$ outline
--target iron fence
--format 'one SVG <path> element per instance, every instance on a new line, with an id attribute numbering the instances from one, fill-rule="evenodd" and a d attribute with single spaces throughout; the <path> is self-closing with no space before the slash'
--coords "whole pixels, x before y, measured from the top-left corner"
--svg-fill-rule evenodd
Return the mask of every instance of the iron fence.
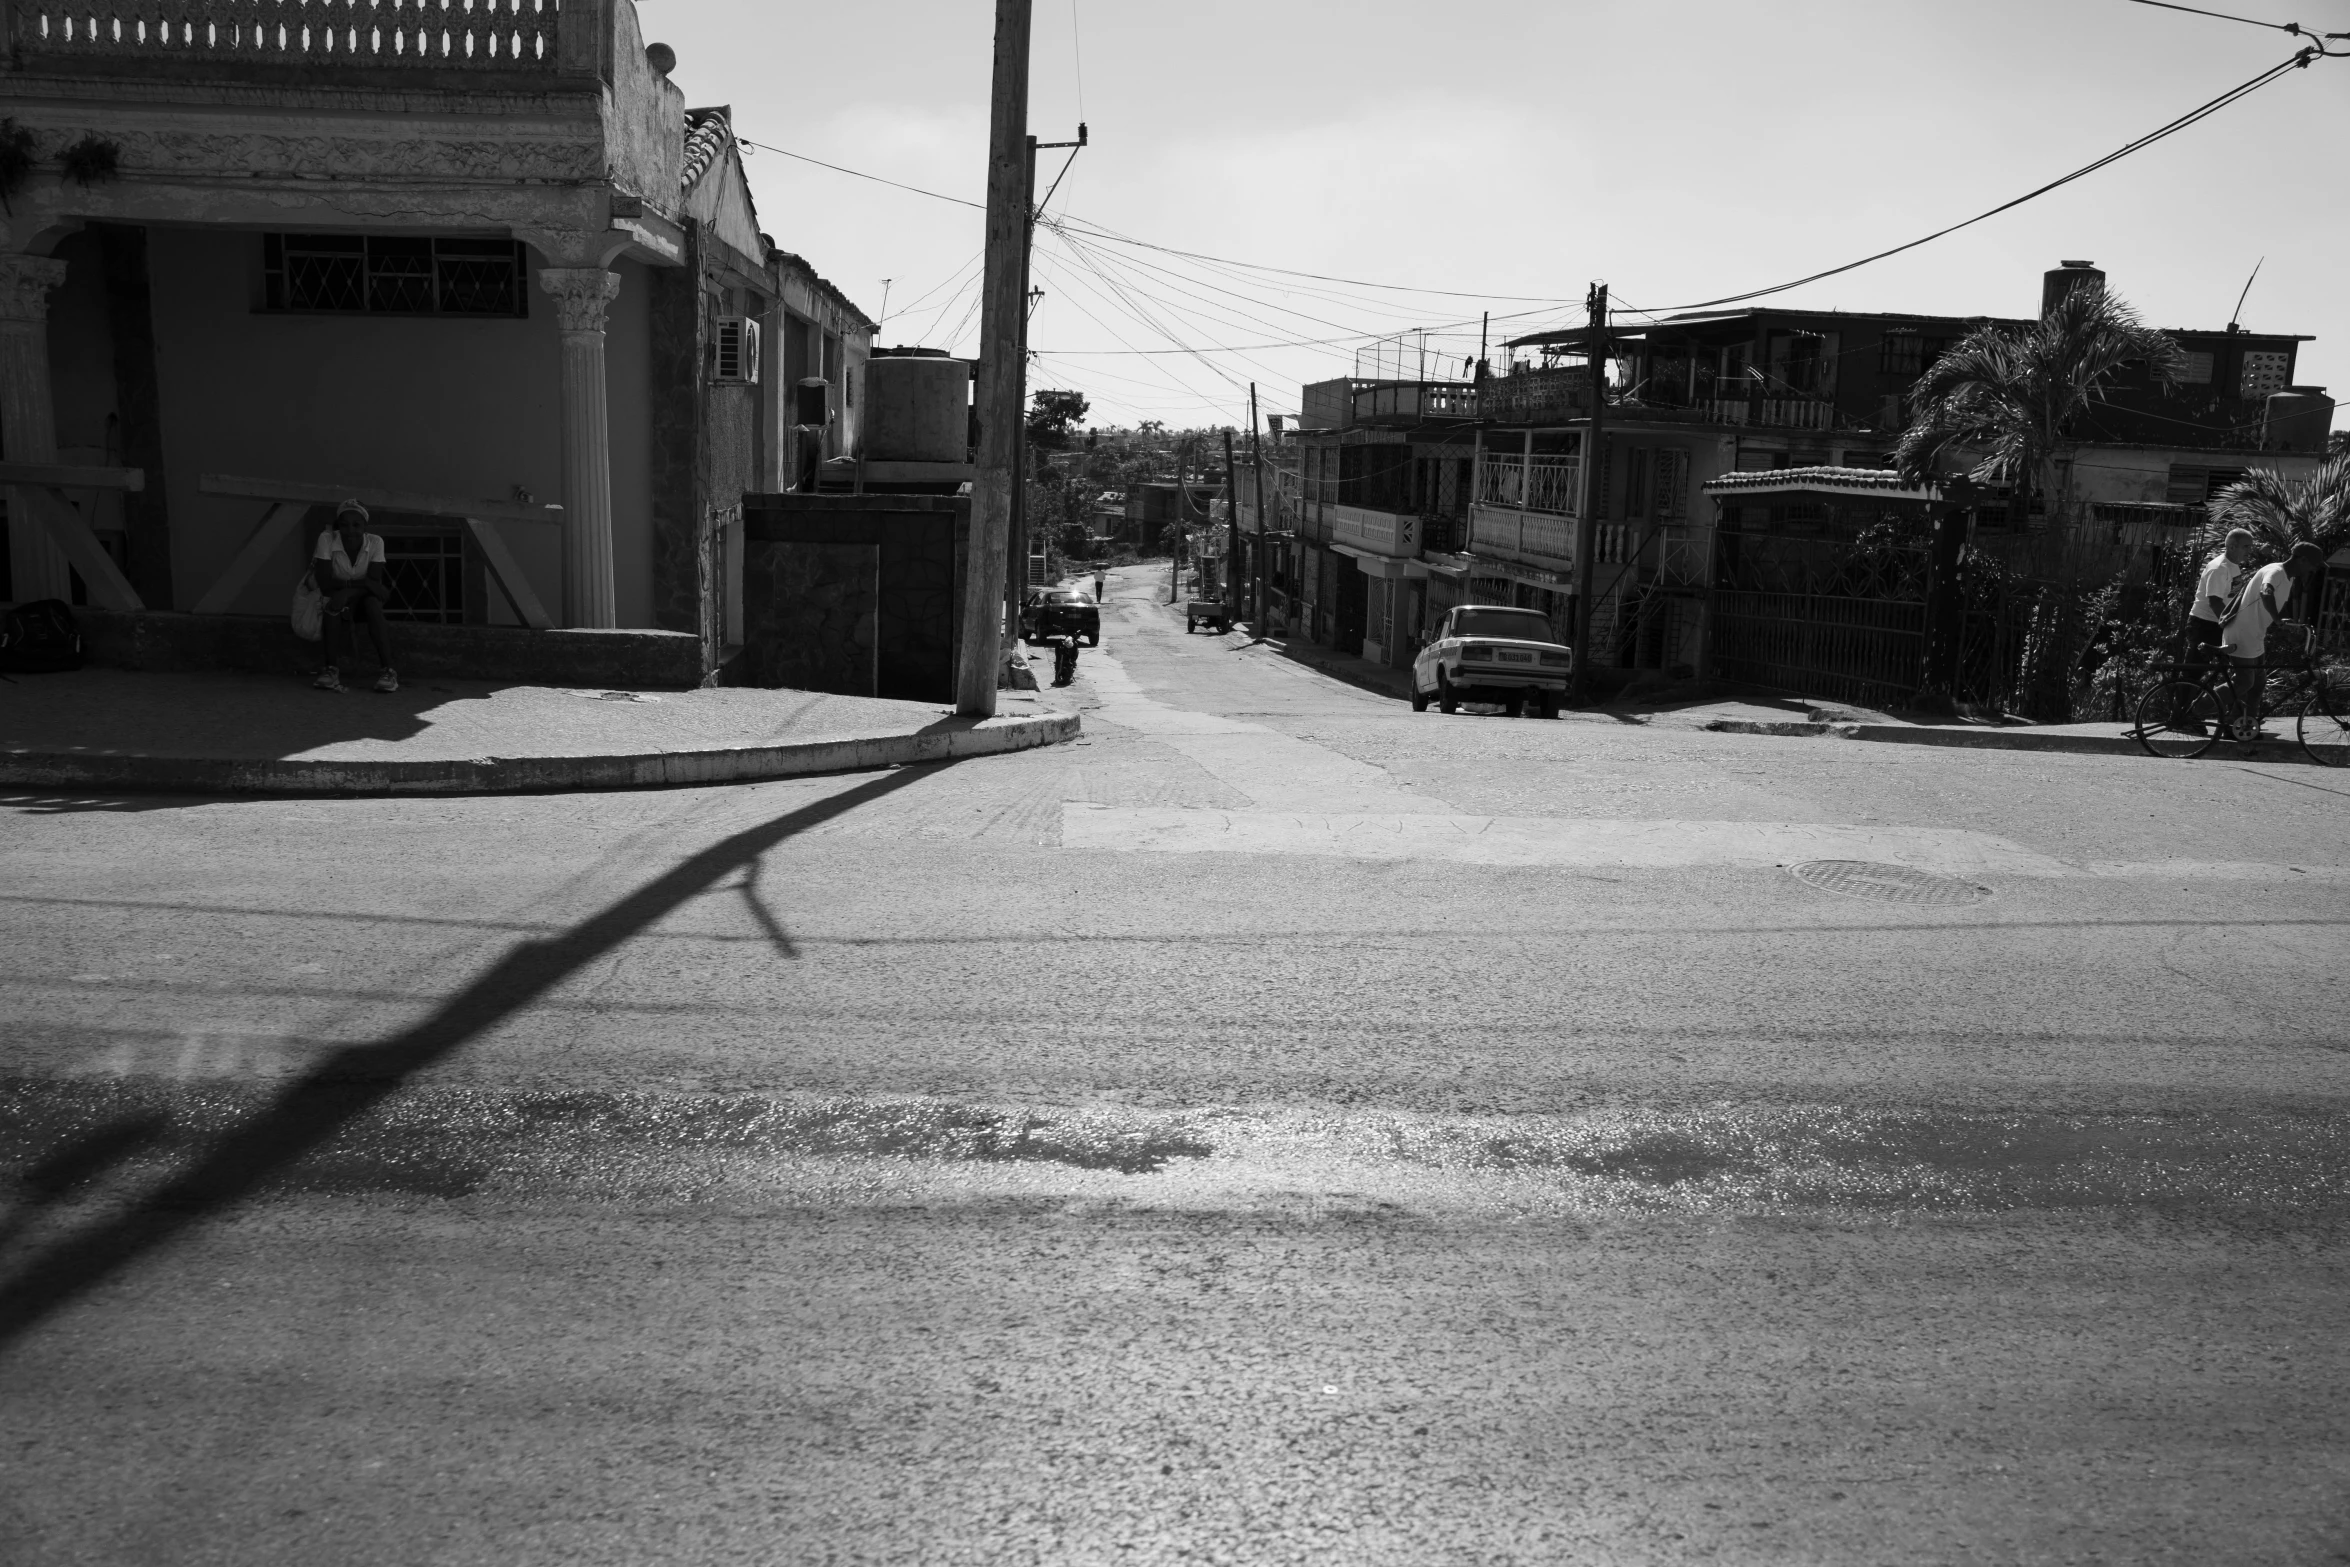
<path id="1" fill-rule="evenodd" d="M 1925 606 L 1918 601 L 1717 589 L 1714 595 L 1711 643 L 1715 672 L 1724 679 L 1883 707 L 1905 705 L 1918 688 L 1922 671 Z"/>

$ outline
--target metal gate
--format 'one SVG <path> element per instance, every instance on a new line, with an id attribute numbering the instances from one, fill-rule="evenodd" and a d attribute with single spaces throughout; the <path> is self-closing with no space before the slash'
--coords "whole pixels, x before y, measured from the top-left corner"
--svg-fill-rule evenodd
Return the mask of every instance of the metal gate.
<path id="1" fill-rule="evenodd" d="M 1712 656 L 1715 673 L 1723 679 L 1880 707 L 1905 706 L 1921 683 L 1925 605 L 1915 601 L 1771 592 L 1716 590 L 1713 605 Z"/>

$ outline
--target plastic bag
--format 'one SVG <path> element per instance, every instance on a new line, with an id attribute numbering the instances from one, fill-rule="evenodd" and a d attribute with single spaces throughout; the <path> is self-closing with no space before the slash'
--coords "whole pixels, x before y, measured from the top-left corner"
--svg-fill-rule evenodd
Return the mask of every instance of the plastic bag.
<path id="1" fill-rule="evenodd" d="M 305 571 L 293 590 L 290 613 L 291 626 L 295 635 L 302 640 L 314 642 L 321 640 L 323 633 L 323 611 L 324 597 L 309 571 Z"/>

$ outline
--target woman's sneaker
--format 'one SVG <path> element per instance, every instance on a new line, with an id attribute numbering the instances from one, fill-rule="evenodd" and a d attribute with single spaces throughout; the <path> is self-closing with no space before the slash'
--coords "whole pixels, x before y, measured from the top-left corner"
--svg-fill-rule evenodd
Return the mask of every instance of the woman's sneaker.
<path id="1" fill-rule="evenodd" d="M 396 693 L 399 688 L 399 681 L 394 670 L 386 666 L 382 671 L 374 685 L 374 690 L 380 693 Z"/>
<path id="2" fill-rule="evenodd" d="M 321 670 L 313 682 L 315 688 L 327 691 L 340 692 L 345 689 L 337 667 L 327 666 Z"/>

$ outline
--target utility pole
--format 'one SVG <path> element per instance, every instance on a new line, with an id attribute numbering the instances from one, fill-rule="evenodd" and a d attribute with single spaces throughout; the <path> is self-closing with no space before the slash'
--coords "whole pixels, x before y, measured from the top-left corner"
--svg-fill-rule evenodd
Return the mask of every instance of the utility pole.
<path id="1" fill-rule="evenodd" d="M 1243 608 L 1239 577 L 1241 554 L 1233 432 L 1228 426 L 1223 433 L 1225 459 L 1227 502 L 1227 520 L 1226 597 L 1232 617 L 1237 620 Z"/>
<path id="2" fill-rule="evenodd" d="M 1170 531 L 1170 605 L 1181 600 L 1180 584 L 1182 545 L 1188 535 L 1189 523 L 1188 487 L 1185 455 L 1189 442 L 1187 438 L 1178 442 L 1175 453 L 1177 471 L 1176 475 L 1177 499 L 1175 522 Z"/>
<path id="3" fill-rule="evenodd" d="M 1591 385 L 1591 417 L 1582 455 L 1581 502 L 1575 558 L 1575 638 L 1572 690 L 1576 702 L 1587 701 L 1590 688 L 1594 569 L 1599 509 L 1605 504 L 1604 453 L 1604 422 L 1607 343 L 1608 289 L 1604 283 L 1592 283 L 1587 296 L 1587 356 Z"/>
<path id="4" fill-rule="evenodd" d="M 1040 148 L 1081 148 L 1087 145 L 1087 129 L 1081 122 L 1077 139 L 1069 142 L 1041 142 L 1033 135 L 1026 136 L 1022 202 L 1023 222 L 1020 257 L 1019 380 L 1018 402 L 1021 436 L 1017 446 L 1007 565 L 1007 596 L 1015 618 L 1025 597 L 1030 550 L 1028 494 L 1032 454 L 1026 432 L 1028 405 L 1029 321 L 1042 292 L 1032 287 L 1031 266 L 1036 218 L 1040 207 L 1035 194 L 1037 155 Z"/>
<path id="5" fill-rule="evenodd" d="M 1250 437 L 1257 522 L 1257 544 L 1254 563 L 1255 602 L 1252 629 L 1256 640 L 1262 641 L 1265 636 L 1267 554 L 1272 545 L 1270 524 L 1265 505 L 1262 449 L 1259 440 L 1256 384 L 1250 383 Z"/>
<path id="6" fill-rule="evenodd" d="M 1006 595 L 1015 626 L 1027 587 L 1028 551 L 1028 486 L 1031 455 L 1027 428 L 1028 406 L 1028 325 L 1033 306 L 1031 270 L 1035 212 L 1034 208 L 1037 138 L 1026 135 L 1021 205 L 1020 306 L 1018 333 L 1018 431 L 1008 534 Z"/>
<path id="7" fill-rule="evenodd" d="M 981 346 L 977 400 L 980 439 L 973 492 L 957 678 L 957 713 L 968 718 L 992 717 L 996 710 L 996 682 L 1003 645 L 1005 557 L 1019 447 L 1023 438 L 1021 399 L 1027 185 L 1024 176 L 1032 0 L 997 0 L 982 297 Z"/>

